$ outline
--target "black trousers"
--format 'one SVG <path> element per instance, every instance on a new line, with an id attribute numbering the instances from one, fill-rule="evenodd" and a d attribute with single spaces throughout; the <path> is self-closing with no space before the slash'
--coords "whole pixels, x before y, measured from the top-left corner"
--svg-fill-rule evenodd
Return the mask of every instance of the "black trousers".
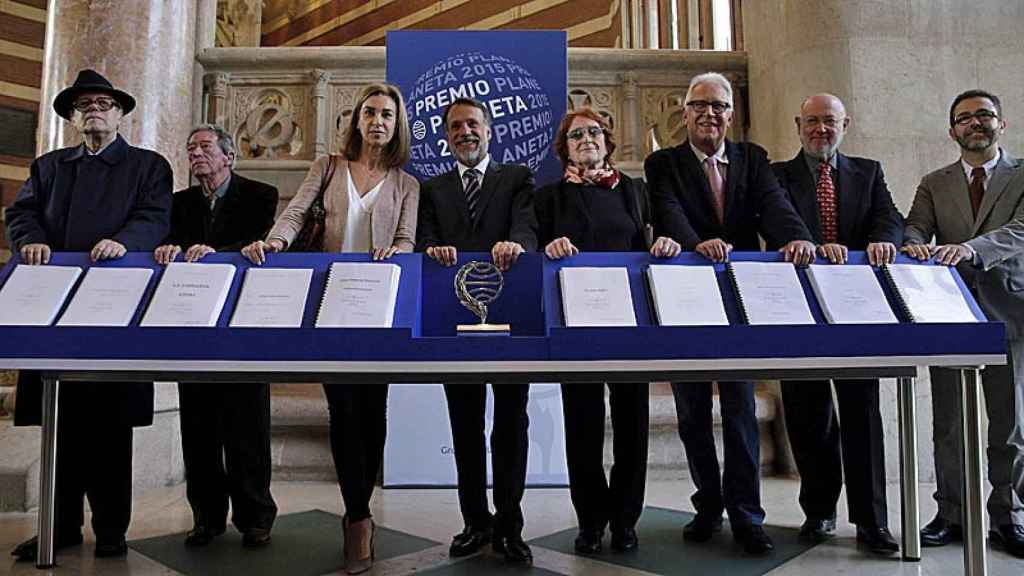
<path id="1" fill-rule="evenodd" d="M 192 509 L 195 525 L 216 529 L 225 527 L 230 499 L 232 523 L 242 532 L 252 528 L 271 529 L 278 510 L 270 491 L 271 475 L 270 434 L 270 401 L 269 386 L 264 383 L 182 383 L 178 384 L 179 391 L 182 447 L 186 478 L 186 495 Z"/>
<path id="2" fill-rule="evenodd" d="M 84 523 L 84 498 L 88 497 L 92 515 L 92 529 L 98 540 L 111 540 L 121 537 L 127 532 L 131 515 L 132 485 L 133 431 L 131 426 L 120 423 L 109 423 L 93 414 L 80 414 L 71 406 L 64 405 L 58 416 L 56 487 L 56 529 L 58 536 L 79 534 Z"/>
<path id="3" fill-rule="evenodd" d="M 634 527 L 642 512 L 644 503 L 648 449 L 649 407 L 649 383 L 607 383 L 613 430 L 613 463 L 609 479 L 606 478 L 603 464 L 605 427 L 605 384 L 595 383 L 562 383 L 561 388 L 565 430 L 567 464 L 570 484 L 570 493 L 581 530 L 601 531 L 610 523 L 612 531 Z"/>
<path id="4" fill-rule="evenodd" d="M 330 417 L 330 439 L 333 458 L 338 479 L 349 522 L 357 522 L 371 517 L 369 506 L 383 458 L 386 433 L 387 384 L 333 384 L 324 386 Z"/>
<path id="5" fill-rule="evenodd" d="M 465 523 L 474 527 L 485 528 L 492 525 L 496 533 L 502 536 L 519 536 L 524 524 L 521 506 L 525 485 L 529 444 L 527 407 L 530 384 L 501 383 L 492 386 L 494 398 L 494 421 L 490 438 L 495 516 L 492 521 L 486 497 L 486 444 L 484 434 L 487 384 L 445 384 L 445 391 L 455 451 L 460 509 Z"/>
<path id="6" fill-rule="evenodd" d="M 744 381 L 718 381 L 723 426 L 724 448 L 724 474 L 720 469 L 713 435 L 712 400 L 713 387 L 710 382 L 676 382 L 671 384 L 675 402 L 678 422 L 678 433 L 686 451 L 691 476 L 697 490 L 691 499 L 698 513 L 719 517 L 724 507 L 727 512 L 733 529 L 763 524 L 765 512 L 760 503 L 760 468 L 759 433 L 755 410 L 753 383 Z"/>
<path id="7" fill-rule="evenodd" d="M 865 527 L 887 527 L 887 512 L 885 488 L 884 441 L 879 405 L 879 381 L 875 379 L 833 380 L 839 405 L 839 416 L 837 420 L 829 381 L 782 381 L 782 391 L 787 429 L 801 481 L 799 502 L 808 519 L 825 519 L 834 517 L 845 475 L 850 522 Z"/>

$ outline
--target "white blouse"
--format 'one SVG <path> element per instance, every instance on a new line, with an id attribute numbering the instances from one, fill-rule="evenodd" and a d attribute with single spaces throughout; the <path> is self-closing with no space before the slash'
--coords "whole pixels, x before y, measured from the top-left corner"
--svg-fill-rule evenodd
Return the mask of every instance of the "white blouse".
<path id="1" fill-rule="evenodd" d="M 341 248 L 341 252 L 369 252 L 372 248 L 371 215 L 379 193 L 383 180 L 374 187 L 364 196 L 360 197 L 349 170 L 347 175 L 348 207 L 345 233 Z"/>

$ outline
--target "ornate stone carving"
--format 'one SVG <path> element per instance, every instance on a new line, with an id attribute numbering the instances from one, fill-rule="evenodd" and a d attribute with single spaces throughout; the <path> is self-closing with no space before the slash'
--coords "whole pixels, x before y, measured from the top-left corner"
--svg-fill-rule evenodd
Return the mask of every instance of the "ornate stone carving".
<path id="1" fill-rule="evenodd" d="M 261 20 L 262 4 L 261 0 L 218 0 L 217 5 L 216 40 L 216 47 L 232 47 L 259 46 L 261 35 Z"/>
<path id="2" fill-rule="evenodd" d="M 219 72 L 217 73 L 212 73 L 204 75 L 204 82 L 211 96 L 217 98 L 225 98 L 227 95 L 227 90 L 230 78 L 227 73 Z"/>
<path id="3" fill-rule="evenodd" d="M 333 150 L 339 150 L 350 120 L 360 88 L 356 86 L 335 86 L 332 101 L 333 108 L 330 115 L 329 138 Z"/>
<path id="4" fill-rule="evenodd" d="M 682 119 L 685 97 L 685 88 L 652 88 L 643 90 L 641 120 L 645 135 L 646 154 L 653 151 L 655 141 L 659 148 L 664 148 L 680 144 L 686 139 L 686 131 Z"/>
<path id="5" fill-rule="evenodd" d="M 295 159 L 308 157 L 307 134 L 309 123 L 308 112 L 309 88 L 300 86 L 286 87 L 234 88 L 233 108 L 228 128 L 234 132 L 241 157 L 245 159 Z"/>

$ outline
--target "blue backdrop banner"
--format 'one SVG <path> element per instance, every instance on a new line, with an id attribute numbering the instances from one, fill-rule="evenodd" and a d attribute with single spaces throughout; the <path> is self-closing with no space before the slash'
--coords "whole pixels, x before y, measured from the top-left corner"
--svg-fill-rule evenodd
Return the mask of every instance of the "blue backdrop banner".
<path id="1" fill-rule="evenodd" d="M 442 119 L 446 106 L 459 97 L 475 98 L 487 104 L 493 119 L 490 154 L 498 162 L 526 165 L 534 172 L 539 185 L 561 178 L 562 168 L 552 148 L 556 128 L 567 107 L 567 39 L 565 31 L 396 31 L 387 33 L 387 80 L 400 87 L 405 98 L 412 132 L 412 156 L 405 169 L 422 181 L 454 169 L 455 159 L 448 148 Z"/>

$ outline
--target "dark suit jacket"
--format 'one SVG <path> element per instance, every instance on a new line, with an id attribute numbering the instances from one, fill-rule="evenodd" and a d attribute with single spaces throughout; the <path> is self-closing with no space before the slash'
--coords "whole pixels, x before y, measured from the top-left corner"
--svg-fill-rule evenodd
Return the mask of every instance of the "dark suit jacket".
<path id="1" fill-rule="evenodd" d="M 715 213 L 709 184 L 703 169 L 688 142 L 652 153 L 645 161 L 645 172 L 654 214 L 655 236 L 668 236 L 680 242 L 686 250 L 693 250 L 697 244 L 705 240 L 720 238 L 732 244 L 736 250 L 760 250 L 758 231 L 763 236 L 769 249 L 776 250 L 792 240 L 813 240 L 772 172 L 764 149 L 754 144 L 727 141 L 725 151 L 729 161 L 726 174 L 725 223 L 719 223 Z"/>
<path id="2" fill-rule="evenodd" d="M 263 239 L 274 223 L 278 200 L 278 192 L 276 188 L 267 184 L 245 178 L 232 172 L 225 195 L 216 202 L 214 210 L 211 214 L 208 201 L 199 185 L 174 193 L 170 233 L 164 243 L 178 245 L 184 250 L 195 244 L 205 244 L 219 251 L 236 251 L 256 240 Z"/>
<path id="3" fill-rule="evenodd" d="M 590 217 L 582 197 L 587 187 L 562 180 L 538 189 L 536 199 L 539 245 L 542 249 L 555 238 L 566 237 L 582 251 L 588 251 L 603 231 L 592 226 Z M 645 187 L 642 181 L 633 179 L 624 174 L 620 174 L 619 188 L 626 197 L 626 204 L 630 217 L 636 225 L 636 232 L 633 236 L 630 246 L 623 246 L 621 251 L 636 251 L 643 252 L 649 249 L 645 231 L 646 225 L 650 220 L 650 207 Z"/>
<path id="4" fill-rule="evenodd" d="M 902 245 L 903 229 L 903 219 L 893 202 L 891 194 L 887 187 L 880 163 L 874 160 L 838 154 L 835 181 L 838 209 L 838 242 L 852 250 L 864 250 L 870 242 L 892 242 L 898 247 Z M 802 150 L 795 158 L 785 162 L 772 163 L 771 167 L 817 243 L 822 243 L 816 193 L 817 177 L 811 174 Z"/>
<path id="5" fill-rule="evenodd" d="M 120 242 L 130 251 L 152 251 L 167 234 L 171 209 L 173 180 L 169 163 L 157 153 L 131 146 L 119 136 L 99 156 L 87 157 L 82 146 L 53 151 L 35 160 L 31 166 L 30 177 L 18 193 L 13 205 L 7 209 L 7 231 L 14 250 L 30 243 L 46 243 L 54 251 L 90 251 L 99 240 L 109 238 Z M 61 419 L 78 417 L 105 424 L 146 425 L 152 423 L 153 383 L 76 383 L 61 387 Z M 16 425 L 41 424 L 41 379 L 38 371 L 20 371 L 17 392 Z"/>
<path id="6" fill-rule="evenodd" d="M 495 243 L 502 241 L 515 241 L 527 251 L 535 251 L 537 244 L 534 205 L 534 181 L 532 173 L 526 166 L 497 163 L 492 156 L 481 186 L 476 222 L 470 222 L 463 184 L 456 169 L 423 183 L 420 190 L 416 251 L 424 251 L 431 246 L 453 246 L 459 251 L 490 252 Z"/>

